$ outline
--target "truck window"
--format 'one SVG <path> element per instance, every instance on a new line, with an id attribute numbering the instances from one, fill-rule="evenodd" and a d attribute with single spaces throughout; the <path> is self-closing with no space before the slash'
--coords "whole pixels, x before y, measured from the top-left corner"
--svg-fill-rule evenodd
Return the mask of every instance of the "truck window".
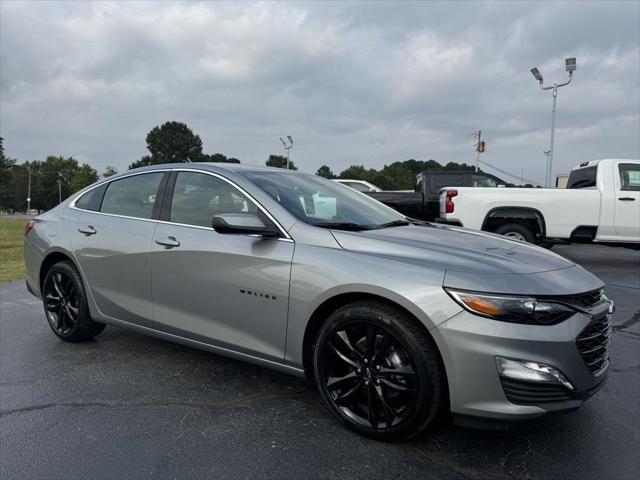
<path id="1" fill-rule="evenodd" d="M 619 170 L 621 182 L 621 190 L 632 191 L 640 191 L 640 164 L 619 164 Z"/>
<path id="2" fill-rule="evenodd" d="M 463 176 L 458 174 L 446 174 L 442 175 L 433 175 L 432 179 L 433 191 L 436 192 L 445 187 L 459 187 L 464 185 Z"/>
<path id="3" fill-rule="evenodd" d="M 596 186 L 597 165 L 593 165 L 595 166 L 572 170 L 569 176 L 566 188 L 570 189 L 587 188 L 591 188 Z"/>
<path id="4" fill-rule="evenodd" d="M 488 177 L 480 175 L 471 175 L 471 187 L 486 187 L 490 188 L 497 187 L 498 183 L 495 179 Z"/>

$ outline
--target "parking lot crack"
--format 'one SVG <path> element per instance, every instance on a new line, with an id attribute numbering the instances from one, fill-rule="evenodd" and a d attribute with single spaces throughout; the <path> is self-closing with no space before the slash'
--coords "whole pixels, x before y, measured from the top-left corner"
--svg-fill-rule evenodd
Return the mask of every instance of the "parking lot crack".
<path id="1" fill-rule="evenodd" d="M 260 393 L 252 395 L 246 395 L 237 400 L 217 402 L 192 402 L 170 401 L 144 401 L 140 402 L 118 401 L 75 401 L 48 403 L 17 408 L 12 409 L 0 410 L 0 418 L 10 415 L 26 413 L 54 408 L 144 408 L 167 407 L 177 407 L 203 409 L 220 409 L 235 408 L 243 404 L 278 396 L 277 394 L 269 393 Z"/>

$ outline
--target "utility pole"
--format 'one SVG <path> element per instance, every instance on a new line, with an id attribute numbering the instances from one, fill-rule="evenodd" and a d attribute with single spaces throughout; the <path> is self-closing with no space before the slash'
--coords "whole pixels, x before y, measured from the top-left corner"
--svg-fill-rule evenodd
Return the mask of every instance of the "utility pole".
<path id="1" fill-rule="evenodd" d="M 279 138 L 282 143 L 286 152 L 287 166 L 287 171 L 290 167 L 289 156 L 290 151 L 293 146 L 293 140 L 291 136 L 287 136 L 289 143 L 288 145 L 282 137 Z"/>
<path id="2" fill-rule="evenodd" d="M 479 170 L 480 157 L 480 153 L 484 153 L 486 144 L 482 139 L 482 135 L 481 130 L 477 130 L 479 131 L 476 133 L 469 134 L 469 136 L 472 136 L 477 139 L 477 143 L 475 145 L 476 154 L 475 171 L 478 172 Z"/>
<path id="3" fill-rule="evenodd" d="M 573 73 L 576 69 L 576 58 L 565 58 L 565 68 L 568 73 L 569 77 L 567 81 L 563 83 L 556 83 L 551 86 L 543 87 L 543 77 L 540 71 L 536 68 L 531 69 L 531 72 L 534 77 L 539 83 L 542 90 L 552 90 L 553 101 L 550 138 L 550 145 L 545 181 L 545 186 L 550 189 L 551 179 L 553 172 L 554 137 L 555 128 L 557 93 L 558 88 L 568 85 L 572 79 Z"/>
<path id="4" fill-rule="evenodd" d="M 29 215 L 31 210 L 31 206 L 30 208 L 31 202 L 31 177 L 32 171 L 30 166 L 26 169 L 28 169 L 28 185 L 27 206 L 27 215 Z"/>

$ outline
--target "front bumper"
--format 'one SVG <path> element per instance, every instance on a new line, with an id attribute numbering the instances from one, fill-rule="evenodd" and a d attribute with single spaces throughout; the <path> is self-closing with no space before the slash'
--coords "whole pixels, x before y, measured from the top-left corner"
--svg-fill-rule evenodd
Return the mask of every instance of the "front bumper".
<path id="1" fill-rule="evenodd" d="M 594 373 L 588 368 L 576 342 L 581 333 L 595 319 L 604 319 L 609 326 L 609 305 L 604 303 L 597 306 L 589 314 L 577 313 L 560 324 L 551 326 L 523 325 L 497 321 L 477 316 L 465 311 L 460 313 L 433 329 L 432 333 L 440 349 L 445 365 L 449 386 L 451 411 L 455 414 L 504 420 L 514 420 L 535 417 L 548 413 L 576 409 L 606 382 L 608 362 L 600 371 Z M 496 357 L 515 359 L 549 365 L 561 372 L 570 382 L 575 389 L 566 388 L 561 385 L 524 382 L 517 379 L 500 377 L 497 370 Z"/>

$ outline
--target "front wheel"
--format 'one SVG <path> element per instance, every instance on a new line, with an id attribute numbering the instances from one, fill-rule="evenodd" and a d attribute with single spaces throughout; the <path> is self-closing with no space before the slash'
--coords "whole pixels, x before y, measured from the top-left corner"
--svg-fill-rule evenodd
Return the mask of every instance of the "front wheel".
<path id="1" fill-rule="evenodd" d="M 46 316 L 50 326 L 54 333 L 63 340 L 70 342 L 77 342 L 91 339 L 103 331 L 106 325 L 92 321 L 88 306 L 85 289 L 80 275 L 73 264 L 68 261 L 63 261 L 52 266 L 46 275 L 43 284 L 43 300 Z"/>
<path id="2" fill-rule="evenodd" d="M 441 361 L 433 341 L 415 320 L 403 312 L 380 302 L 364 301 L 350 304 L 339 309 L 328 318 L 321 330 L 314 348 L 314 368 L 315 378 L 323 398 L 334 414 L 350 428 L 365 435 L 380 439 L 405 439 L 418 434 L 433 422 L 444 405 L 446 398 L 446 381 Z"/>

